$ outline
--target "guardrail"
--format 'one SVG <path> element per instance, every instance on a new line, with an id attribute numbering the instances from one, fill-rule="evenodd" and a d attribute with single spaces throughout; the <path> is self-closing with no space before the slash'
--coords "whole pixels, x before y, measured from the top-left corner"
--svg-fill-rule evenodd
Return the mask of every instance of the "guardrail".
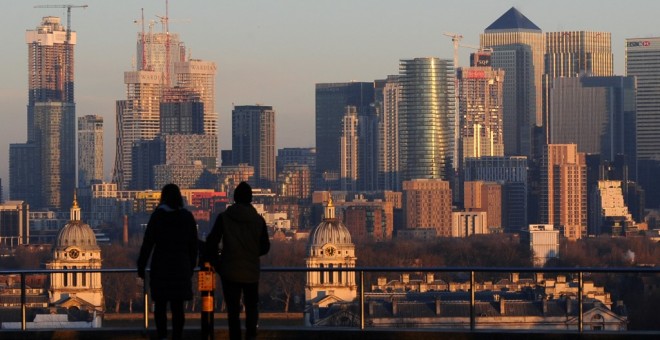
<path id="1" fill-rule="evenodd" d="M 578 332 L 583 333 L 583 286 L 585 273 L 612 274 L 651 274 L 656 275 L 660 274 L 660 268 L 652 267 L 606 268 L 596 268 L 592 267 L 572 268 L 555 267 L 549 268 L 491 267 L 367 267 L 341 268 L 313 268 L 291 267 L 266 267 L 261 269 L 262 272 L 354 272 L 359 278 L 360 328 L 365 329 L 365 288 L 364 277 L 365 273 L 382 272 L 424 272 L 447 273 L 469 273 L 470 279 L 470 330 L 474 331 L 476 327 L 475 294 L 476 290 L 475 273 L 569 273 L 578 275 Z M 21 281 L 21 329 L 26 331 L 26 275 L 61 273 L 137 273 L 137 269 L 127 268 L 120 269 L 78 269 L 28 270 L 0 270 L 0 275 L 20 275 Z M 149 303 L 148 280 L 143 286 L 144 309 L 143 314 L 144 328 L 149 328 Z"/>

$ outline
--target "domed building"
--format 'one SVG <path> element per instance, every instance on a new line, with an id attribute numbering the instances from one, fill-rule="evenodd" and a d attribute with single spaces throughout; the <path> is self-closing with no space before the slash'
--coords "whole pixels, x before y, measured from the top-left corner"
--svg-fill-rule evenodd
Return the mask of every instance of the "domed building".
<path id="1" fill-rule="evenodd" d="M 55 270 L 60 269 L 101 269 L 101 251 L 97 243 L 95 234 L 88 224 L 83 223 L 80 219 L 81 213 L 74 194 L 74 199 L 70 220 L 59 232 L 53 250 L 53 259 L 46 265 L 47 269 Z M 90 312 L 102 312 L 104 305 L 103 292 L 100 273 L 50 273 L 49 303 L 54 307 L 74 308 Z"/>
<path id="2" fill-rule="evenodd" d="M 307 272 L 305 296 L 308 304 L 315 304 L 323 307 L 335 302 L 352 301 L 357 297 L 357 286 L 355 278 L 355 272 L 332 272 L 321 270 L 325 268 L 354 268 L 356 263 L 355 247 L 352 242 L 350 233 L 344 224 L 336 218 L 334 205 L 330 197 L 324 212 L 324 219 L 310 234 L 307 249 L 306 268 L 320 268 L 320 271 Z"/>

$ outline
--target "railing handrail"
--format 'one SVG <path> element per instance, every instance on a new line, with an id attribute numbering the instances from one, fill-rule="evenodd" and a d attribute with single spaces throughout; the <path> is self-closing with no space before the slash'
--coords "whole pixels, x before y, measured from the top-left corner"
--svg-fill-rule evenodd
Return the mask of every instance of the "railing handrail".
<path id="1" fill-rule="evenodd" d="M 525 267 L 473 267 L 459 266 L 457 267 L 325 267 L 321 268 L 317 267 L 310 268 L 304 267 L 262 267 L 261 272 L 314 272 L 318 271 L 333 272 L 353 272 L 357 271 L 368 272 L 466 272 L 496 273 L 500 272 L 515 273 L 555 273 L 559 272 L 574 273 L 647 273 L 656 274 L 660 273 L 660 267 L 545 267 L 541 268 Z M 29 275 L 39 274 L 62 273 L 133 273 L 137 272 L 137 268 L 97 268 L 71 269 L 24 269 L 0 270 L 0 275 L 24 274 Z M 195 268 L 196 272 L 200 268 Z"/>
<path id="2" fill-rule="evenodd" d="M 262 267 L 261 272 L 354 272 L 359 275 L 360 283 L 359 301 L 360 305 L 360 330 L 365 328 L 365 315 L 364 306 L 365 300 L 364 285 L 364 273 L 379 272 L 465 272 L 470 274 L 470 330 L 474 331 L 476 327 L 475 298 L 476 286 L 475 273 L 571 273 L 578 274 L 579 286 L 578 302 L 579 306 L 578 325 L 578 332 L 583 333 L 583 296 L 584 273 L 645 273 L 656 274 L 660 273 L 660 267 L 569 267 L 551 267 L 541 268 L 519 267 L 469 267 L 460 266 L 456 267 L 315 267 L 311 268 L 303 267 Z M 0 275 L 21 275 L 21 329 L 26 331 L 26 275 L 64 273 L 137 273 L 137 268 L 86 268 L 84 269 L 46 269 L 0 270 Z M 144 329 L 148 328 L 148 308 L 149 300 L 147 287 L 149 278 L 147 275 L 143 288 L 144 304 Z M 200 268 L 195 268 L 196 272 Z"/>

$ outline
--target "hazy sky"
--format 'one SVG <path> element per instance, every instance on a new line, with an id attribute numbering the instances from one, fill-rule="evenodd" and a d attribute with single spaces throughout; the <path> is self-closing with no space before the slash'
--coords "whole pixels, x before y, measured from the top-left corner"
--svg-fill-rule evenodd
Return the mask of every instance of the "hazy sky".
<path id="1" fill-rule="evenodd" d="M 261 104 L 274 106 L 276 113 L 276 147 L 314 147 L 314 84 L 322 82 L 370 81 L 398 73 L 399 59 L 432 56 L 451 59 L 453 55 L 451 39 L 442 35 L 445 31 L 463 34 L 465 45 L 479 45 L 479 33 L 513 5 L 544 31 L 575 30 L 612 31 L 615 74 L 622 75 L 624 71 L 624 38 L 660 36 L 658 17 L 660 1 L 580 1 L 576 0 L 528 1 L 350 0 L 235 0 L 231 1 L 169 0 L 170 31 L 179 33 L 194 58 L 217 62 L 216 108 L 220 117 L 220 148 L 231 148 L 231 105 Z M 77 115 L 98 114 L 105 118 L 105 176 L 109 180 L 115 156 L 115 100 L 126 98 L 122 72 L 131 70 L 136 53 L 136 38 L 140 27 L 133 22 L 140 17 L 140 8 L 144 8 L 146 21 L 165 14 L 165 0 L 23 0 L 19 1 L 1 0 L 2 11 L 0 82 L 0 174 L 6 194 L 9 190 L 8 165 L 9 144 L 26 142 L 27 70 L 27 50 L 24 31 L 36 28 L 43 16 L 67 16 L 64 9 L 32 8 L 41 4 L 88 4 L 88 9 L 72 9 L 72 27 L 78 34 L 75 56 L 75 94 Z M 459 63 L 466 66 L 469 49 L 462 49 Z"/>

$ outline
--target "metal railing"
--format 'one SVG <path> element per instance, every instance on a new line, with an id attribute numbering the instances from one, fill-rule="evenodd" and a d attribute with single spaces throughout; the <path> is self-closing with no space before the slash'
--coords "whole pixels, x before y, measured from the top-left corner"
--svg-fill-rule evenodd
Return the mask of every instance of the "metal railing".
<path id="1" fill-rule="evenodd" d="M 394 273 L 417 272 L 448 273 L 469 273 L 470 301 L 470 311 L 469 315 L 470 323 L 470 331 L 476 331 L 476 301 L 475 296 L 476 290 L 475 273 L 564 273 L 578 275 L 578 332 L 583 333 L 583 294 L 584 274 L 647 274 L 656 275 L 660 274 L 660 268 L 656 267 L 603 268 L 586 267 L 578 268 L 565 268 L 561 267 L 545 268 L 497 267 L 367 267 L 341 268 L 313 268 L 291 267 L 266 267 L 261 269 L 262 272 L 297 272 L 301 273 L 318 272 L 354 272 L 359 279 L 360 329 L 365 330 L 365 285 L 364 280 L 365 273 Z M 0 275 L 20 275 L 21 299 L 21 329 L 26 331 L 26 279 L 28 275 L 62 273 L 137 273 L 137 269 L 125 268 L 119 269 L 71 269 L 33 270 L 0 270 Z M 143 314 L 143 325 L 146 330 L 149 326 L 149 307 L 148 274 L 143 286 L 144 309 Z"/>

